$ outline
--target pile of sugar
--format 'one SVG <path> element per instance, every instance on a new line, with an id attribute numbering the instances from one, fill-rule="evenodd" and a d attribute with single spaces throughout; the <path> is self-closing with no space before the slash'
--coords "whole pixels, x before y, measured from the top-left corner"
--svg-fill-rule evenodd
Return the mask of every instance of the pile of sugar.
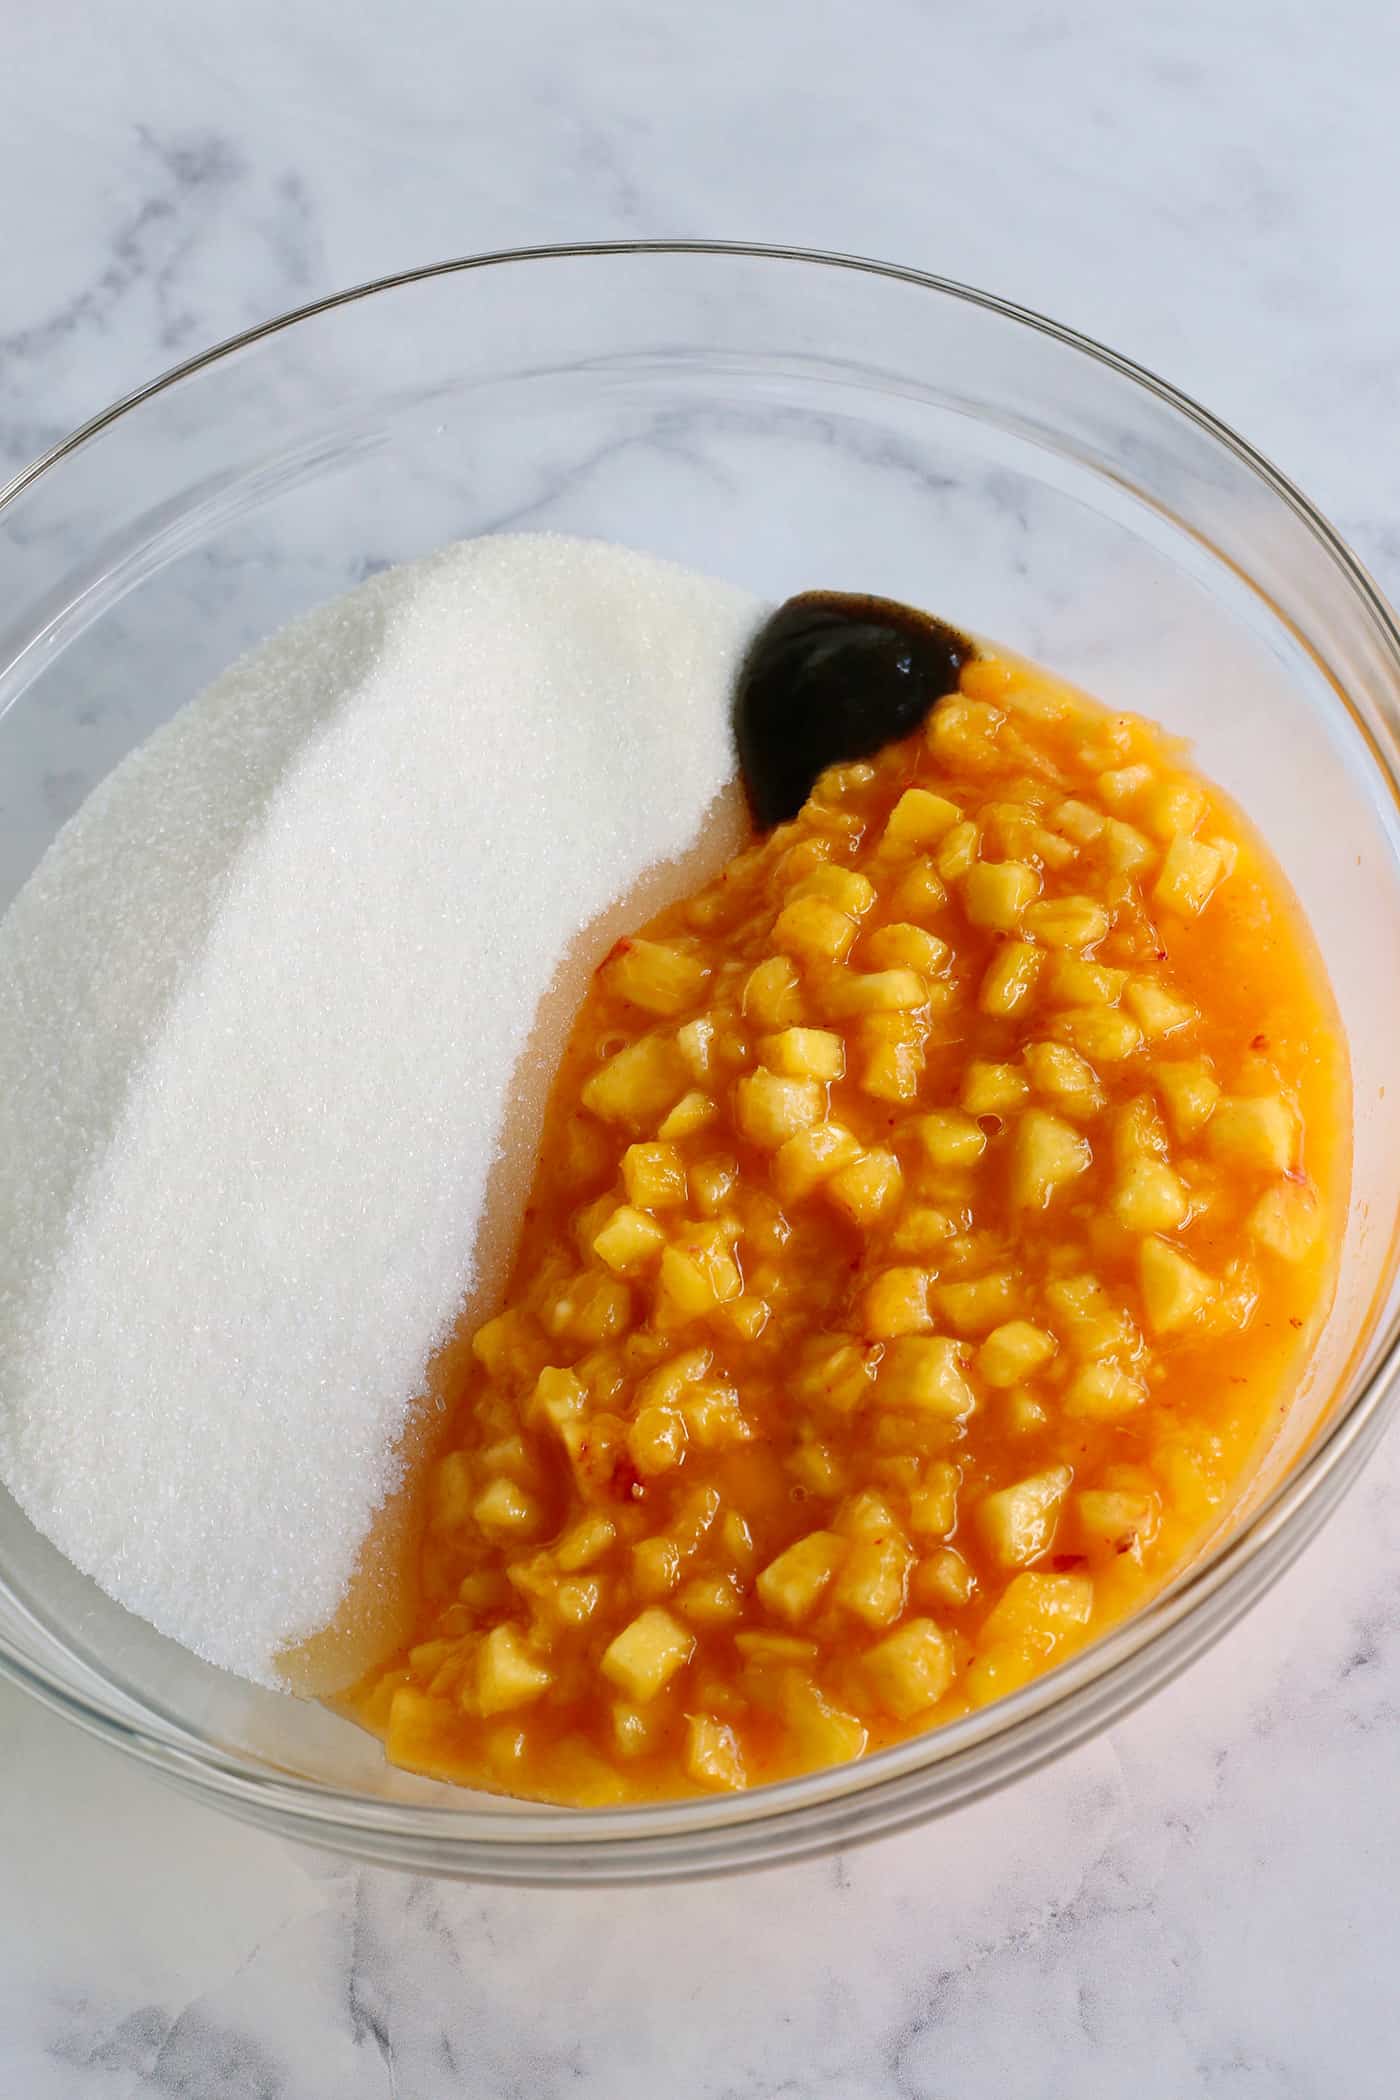
<path id="1" fill-rule="evenodd" d="M 245 658 L 112 775 L 59 837 L 0 930 L 0 1476 L 34 1524 L 113 1597 L 212 1663 L 275 1685 L 278 1654 L 331 1622 L 396 1472 L 396 1450 L 433 1354 L 473 1292 L 496 1285 L 515 1228 L 544 1090 L 585 973 L 628 918 L 675 891 L 685 855 L 712 866 L 734 841 L 728 690 L 760 608 L 745 593 L 638 554 L 592 542 L 531 535 L 473 541 L 374 579 Z"/>

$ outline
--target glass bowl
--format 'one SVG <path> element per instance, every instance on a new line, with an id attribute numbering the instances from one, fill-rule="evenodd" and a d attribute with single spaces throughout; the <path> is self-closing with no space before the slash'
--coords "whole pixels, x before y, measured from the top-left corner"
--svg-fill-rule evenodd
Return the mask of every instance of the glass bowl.
<path id="1" fill-rule="evenodd" d="M 380 1863 L 519 1884 L 678 1878 L 774 1862 L 885 1833 L 982 1795 L 1086 1738 L 1180 1670 L 1276 1580 L 1354 1480 L 1394 1405 L 1400 1121 L 1386 1087 L 1400 1025 L 1400 824 L 1397 819 L 1400 634 L 1377 589 L 1307 501 L 1228 429 L 1151 375 L 1065 329 L 966 287 L 852 258 L 703 243 L 626 244 L 469 258 L 360 288 L 274 322 L 183 366 L 88 424 L 0 494 L 0 907 L 91 786 L 247 645 L 373 571 L 454 538 L 528 525 L 640 545 L 776 598 L 815 584 L 878 592 L 928 606 L 1194 738 L 1202 766 L 1237 796 L 1278 850 L 1322 941 L 1349 1036 L 1355 1079 L 1355 1182 L 1335 1308 L 1302 1391 L 1244 1504 L 1176 1584 L 1093 1648 L 995 1706 L 867 1760 L 752 1793 L 625 1810 L 569 1812 L 451 1790 L 386 1767 L 378 1742 L 321 1708 L 244 1686 L 179 1650 L 98 1593 L 0 1495 L 0 1669 L 40 1698 L 205 1801 L 266 1827 Z"/>

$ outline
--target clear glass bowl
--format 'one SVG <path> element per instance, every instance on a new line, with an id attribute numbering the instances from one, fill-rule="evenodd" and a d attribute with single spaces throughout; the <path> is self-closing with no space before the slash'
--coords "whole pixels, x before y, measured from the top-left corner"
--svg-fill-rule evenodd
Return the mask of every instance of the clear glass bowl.
<path id="1" fill-rule="evenodd" d="M 250 643 L 369 573 L 453 538 L 524 526 L 556 528 L 640 545 L 776 597 L 815 584 L 874 591 L 927 605 L 1193 737 L 1203 766 L 1243 802 L 1282 857 L 1325 948 L 1355 1062 L 1356 1172 L 1337 1302 L 1305 1389 L 1244 1507 L 1179 1582 L 1109 1638 L 996 1706 L 863 1762 L 741 1796 L 619 1811 L 567 1812 L 446 1789 L 387 1768 L 376 1741 L 322 1709 L 243 1686 L 176 1648 L 96 1592 L 0 1497 L 0 1668 L 36 1695 L 201 1798 L 265 1827 L 401 1867 L 526 1884 L 676 1878 L 773 1862 L 887 1832 L 990 1791 L 1098 1731 L 1221 1635 L 1293 1559 L 1355 1477 L 1394 1405 L 1400 1120 L 1386 1084 L 1400 1010 L 1400 823 L 1397 818 L 1400 633 L 1369 578 L 1307 502 L 1229 430 L 1143 370 L 1043 319 L 920 273 L 831 256 L 681 242 L 542 251 L 465 260 L 371 285 L 279 320 L 182 367 L 90 423 L 0 495 L 0 907 L 27 876 L 58 827 L 113 764 Z"/>

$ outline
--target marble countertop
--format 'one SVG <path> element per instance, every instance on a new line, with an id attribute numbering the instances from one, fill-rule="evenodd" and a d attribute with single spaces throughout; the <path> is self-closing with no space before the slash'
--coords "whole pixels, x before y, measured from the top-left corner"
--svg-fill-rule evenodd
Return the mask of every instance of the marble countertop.
<path id="1" fill-rule="evenodd" d="M 709 233 L 852 249 L 920 264 L 1044 309 L 1163 371 L 1241 426 L 1329 511 L 1393 595 L 1400 591 L 1400 306 L 1386 262 L 1400 174 L 1400 14 L 1384 0 L 1183 0 L 1162 4 L 841 0 L 593 0 L 348 9 L 325 0 L 51 2 L 8 14 L 2 97 L 7 210 L 0 224 L 0 477 L 104 403 L 204 344 L 333 287 L 455 252 L 551 239 Z M 0 2094 L 7 2100 L 448 2100 L 622 2100 L 666 2094 L 715 2100 L 1040 2100 L 1133 2094 L 1135 2100 L 1390 2100 L 1400 2028 L 1393 1978 L 1400 1947 L 1400 1445 L 1393 1438 L 1335 1523 L 1240 1630 L 1146 1709 L 1058 1766 L 955 1818 L 833 1861 L 680 1890 L 551 1895 L 477 1890 L 353 1868 L 236 1827 L 174 1795 L 9 1689 L 0 1689 Z"/>

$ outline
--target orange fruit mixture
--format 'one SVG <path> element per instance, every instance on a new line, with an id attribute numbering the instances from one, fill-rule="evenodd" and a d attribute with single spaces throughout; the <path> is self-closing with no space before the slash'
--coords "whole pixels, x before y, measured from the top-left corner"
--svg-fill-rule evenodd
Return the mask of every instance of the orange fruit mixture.
<path id="1" fill-rule="evenodd" d="M 857 1755 L 980 1706 L 1062 1658 L 1160 1589 L 1239 1495 L 1327 1309 L 1348 1177 L 1347 1063 L 1325 978 L 1284 877 L 1239 815 L 1149 723 L 1113 714 L 1028 665 L 981 657 L 916 736 L 823 776 L 802 812 L 605 959 L 579 1015 L 548 1111 L 542 1157 L 504 1310 L 480 1330 L 430 1491 L 420 1637 L 357 1701 L 396 1763 L 448 1780 L 534 1798 L 592 1804 L 749 1786 Z"/>

